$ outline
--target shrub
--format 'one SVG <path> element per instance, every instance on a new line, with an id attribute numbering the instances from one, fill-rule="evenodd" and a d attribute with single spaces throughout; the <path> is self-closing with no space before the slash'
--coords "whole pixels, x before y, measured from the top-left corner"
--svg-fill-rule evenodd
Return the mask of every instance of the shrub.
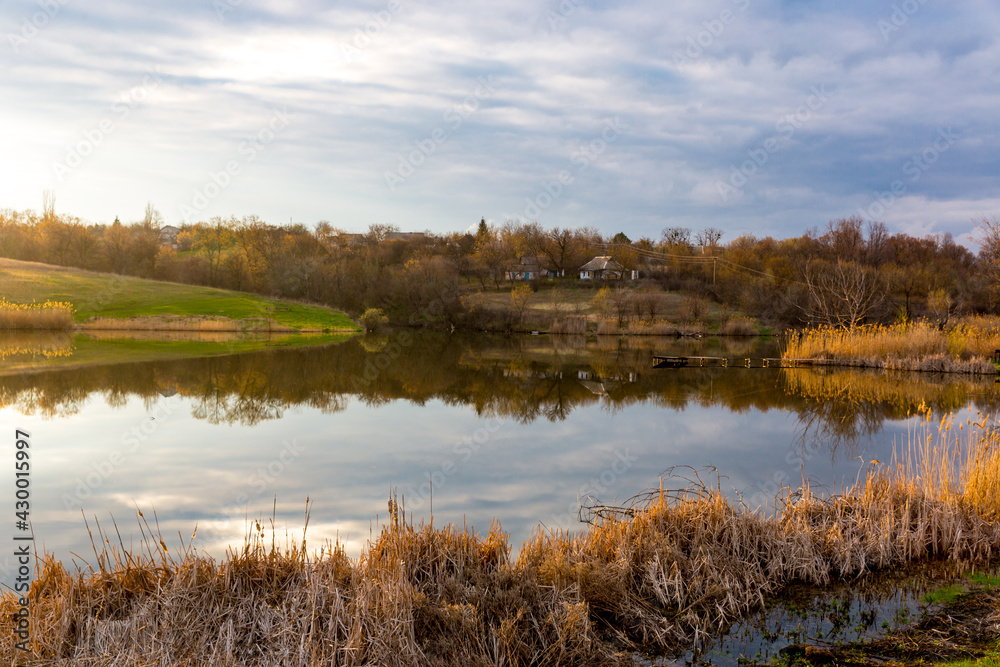
<path id="1" fill-rule="evenodd" d="M 719 330 L 719 335 L 732 336 L 755 336 L 757 331 L 752 318 L 744 317 L 735 317 L 727 320 Z"/>
<path id="2" fill-rule="evenodd" d="M 358 319 L 359 324 L 367 331 L 376 331 L 388 322 L 388 318 L 380 308 L 367 308 Z"/>
<path id="3" fill-rule="evenodd" d="M 550 333 L 555 334 L 586 334 L 587 322 L 586 317 L 580 316 L 566 316 L 568 317 L 556 319 L 550 327 Z"/>

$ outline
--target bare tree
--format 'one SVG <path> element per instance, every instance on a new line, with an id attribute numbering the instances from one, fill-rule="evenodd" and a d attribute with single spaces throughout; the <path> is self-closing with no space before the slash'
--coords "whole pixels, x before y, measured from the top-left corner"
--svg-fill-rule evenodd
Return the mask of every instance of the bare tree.
<path id="1" fill-rule="evenodd" d="M 690 247 L 691 243 L 691 232 L 690 228 L 682 227 L 668 227 L 663 230 L 662 234 L 662 238 L 664 245 L 675 248 L 678 247 Z"/>
<path id="2" fill-rule="evenodd" d="M 45 189 L 43 192 L 43 220 L 52 220 L 56 217 L 54 211 L 56 198 L 55 191 L 51 189 Z"/>
<path id="3" fill-rule="evenodd" d="M 928 296 L 927 304 L 934 314 L 937 321 L 938 329 L 943 331 L 954 312 L 954 302 L 947 290 L 943 289 L 938 289 L 931 292 Z"/>
<path id="4" fill-rule="evenodd" d="M 611 300 L 617 319 L 618 327 L 620 328 L 629 320 L 629 310 L 632 304 L 632 293 L 631 289 L 623 287 L 616 287 L 611 293 Z"/>
<path id="5" fill-rule="evenodd" d="M 811 263 L 807 268 L 804 278 L 808 294 L 807 304 L 802 308 L 811 320 L 830 325 L 849 329 L 863 323 L 886 298 L 887 286 L 885 279 L 877 270 L 849 261 L 838 260 L 834 265 L 821 262 Z"/>
<path id="6" fill-rule="evenodd" d="M 695 239 L 697 245 L 708 248 L 716 248 L 723 234 L 721 230 L 713 227 L 709 227 L 697 233 Z"/>
<path id="7" fill-rule="evenodd" d="M 162 216 L 152 203 L 153 202 L 147 202 L 142 223 L 144 225 L 148 227 L 154 228 L 158 231 L 163 225 L 164 221 Z"/>
<path id="8" fill-rule="evenodd" d="M 991 299 L 995 304 L 1000 295 L 1000 218 L 993 216 L 991 217 L 982 217 L 977 228 L 978 232 L 974 239 L 980 246 L 979 257 L 979 263 L 990 287 Z"/>

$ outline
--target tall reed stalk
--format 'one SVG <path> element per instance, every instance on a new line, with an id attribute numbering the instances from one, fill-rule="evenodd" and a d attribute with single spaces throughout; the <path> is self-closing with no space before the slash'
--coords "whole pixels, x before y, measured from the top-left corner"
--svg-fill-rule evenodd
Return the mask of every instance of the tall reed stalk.
<path id="1" fill-rule="evenodd" d="M 50 301 L 42 303 L 23 304 L 11 302 L 0 296 L 0 330 L 7 329 L 34 330 L 67 330 L 73 327 L 73 306 L 69 303 Z"/>
<path id="2" fill-rule="evenodd" d="M 244 545 L 216 561 L 184 545 L 175 553 L 168 552 L 162 536 L 138 515 L 144 541 L 139 549 L 130 552 L 113 532 L 96 525 L 94 565 L 72 572 L 49 555 L 42 558 L 30 594 L 34 639 L 29 655 L 18 654 L 10 640 L 16 601 L 10 592 L 0 598 L 0 660 L 6 663 L 112 664 L 565 665 L 630 665 L 635 648 L 664 651 L 701 641 L 796 581 L 817 584 L 936 557 L 986 563 L 1000 554 L 1000 438 L 985 418 L 924 424 L 890 463 L 869 463 L 858 486 L 838 495 L 820 496 L 807 487 L 781 494 L 778 511 L 768 515 L 726 497 L 719 488 L 696 484 L 677 490 L 655 489 L 627 507 L 595 508 L 589 528 L 573 533 L 539 530 L 512 559 L 507 536 L 495 522 L 484 536 L 464 526 L 436 527 L 409 523 L 393 499 L 390 520 L 356 560 L 335 543 L 310 554 L 303 543 L 269 544 L 259 523 L 253 525 Z"/>
<path id="3" fill-rule="evenodd" d="M 812 359 L 838 365 L 904 370 L 993 374 L 998 370 L 989 360 L 1000 347 L 1000 320 L 994 317 L 968 317 L 946 331 L 928 322 L 921 321 L 892 325 L 865 325 L 852 328 L 843 328 L 824 326 L 806 330 L 790 338 L 783 353 L 786 359 Z"/>

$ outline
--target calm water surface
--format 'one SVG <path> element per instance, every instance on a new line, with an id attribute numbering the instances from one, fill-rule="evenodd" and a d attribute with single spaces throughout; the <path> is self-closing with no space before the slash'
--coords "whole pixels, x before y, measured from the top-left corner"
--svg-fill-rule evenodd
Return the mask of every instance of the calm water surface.
<path id="1" fill-rule="evenodd" d="M 495 517 L 510 534 L 514 549 L 538 527 L 578 529 L 580 502 L 620 503 L 659 483 L 664 470 L 689 465 L 709 484 L 717 483 L 752 506 L 760 505 L 783 484 L 799 485 L 804 477 L 833 490 L 852 484 L 870 459 L 889 460 L 894 442 L 905 443 L 922 403 L 937 412 L 995 411 L 1000 395 L 993 381 L 844 370 L 712 368 L 652 370 L 651 354 L 776 357 L 775 342 L 591 339 L 565 337 L 474 337 L 406 332 L 360 337 L 332 346 L 180 361 L 120 364 L 27 374 L 4 373 L 0 359 L 0 422 L 6 434 L 18 427 L 32 432 L 32 521 L 37 543 L 66 561 L 94 560 L 84 518 L 110 529 L 113 516 L 126 546 L 140 538 L 135 511 L 140 508 L 152 525 L 154 510 L 165 541 L 173 549 L 198 526 L 194 546 L 217 558 L 244 540 L 248 520 L 274 518 L 279 539 L 300 535 L 308 497 L 311 514 L 307 537 L 313 547 L 337 539 L 356 556 L 384 518 L 390 493 L 399 494 L 415 520 L 465 523 L 485 532 Z M 0 581 L 9 584 L 12 561 L 0 559 Z M 666 487 L 684 484 L 668 477 Z"/>

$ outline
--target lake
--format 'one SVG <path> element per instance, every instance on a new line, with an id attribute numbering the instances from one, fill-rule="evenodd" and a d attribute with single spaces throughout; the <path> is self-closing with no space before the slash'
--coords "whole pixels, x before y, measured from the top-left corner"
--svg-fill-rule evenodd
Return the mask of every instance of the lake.
<path id="1" fill-rule="evenodd" d="M 579 530 L 581 504 L 622 504 L 647 488 L 681 486 L 696 478 L 766 512 L 779 486 L 800 486 L 803 479 L 832 491 L 852 485 L 872 459 L 890 461 L 894 444 L 905 444 L 927 408 L 934 414 L 996 411 L 1000 396 L 995 380 L 839 369 L 713 368 L 652 369 L 652 354 L 742 357 L 777 357 L 777 342 L 766 340 L 577 338 L 561 336 L 460 336 L 407 330 L 359 337 L 320 347 L 280 349 L 209 358 L 110 364 L 26 373 L 5 372 L 0 358 L 0 424 L 7 435 L 17 428 L 32 433 L 31 515 L 36 543 L 66 562 L 94 562 L 86 520 L 133 548 L 141 541 L 137 508 L 172 550 L 188 543 L 197 524 L 193 546 L 217 558 L 242 541 L 256 519 L 281 541 L 300 539 L 308 501 L 308 544 L 315 548 L 336 539 L 356 556 L 386 517 L 388 499 L 395 494 L 415 521 L 467 524 L 485 533 L 494 517 L 509 532 L 514 549 L 537 528 Z M 0 582 L 10 584 L 13 558 L 0 559 Z"/>

